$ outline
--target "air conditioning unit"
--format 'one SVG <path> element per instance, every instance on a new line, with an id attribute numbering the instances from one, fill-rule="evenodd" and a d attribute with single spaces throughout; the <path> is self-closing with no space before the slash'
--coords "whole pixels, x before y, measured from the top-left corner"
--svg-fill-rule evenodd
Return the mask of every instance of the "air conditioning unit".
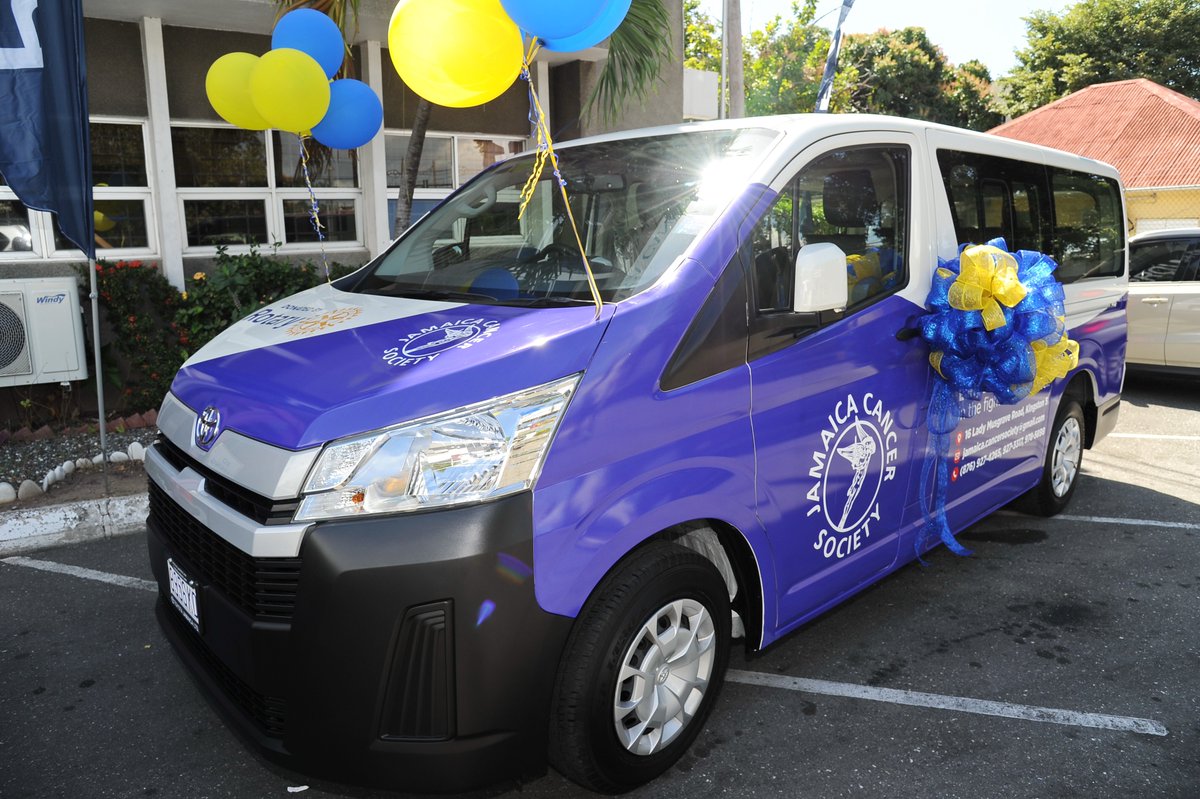
<path id="1" fill-rule="evenodd" d="M 60 278 L 0 280 L 0 387 L 80 380 L 88 377 L 78 286 L 76 279 Z"/>

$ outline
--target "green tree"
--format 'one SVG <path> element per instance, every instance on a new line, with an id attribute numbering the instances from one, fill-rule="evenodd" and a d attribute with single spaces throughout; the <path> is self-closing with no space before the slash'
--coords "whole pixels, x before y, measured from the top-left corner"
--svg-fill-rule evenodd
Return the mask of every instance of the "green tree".
<path id="1" fill-rule="evenodd" d="M 949 63 L 941 49 L 931 42 L 923 28 L 909 27 L 904 29 L 846 36 L 841 57 L 857 71 L 857 79 L 850 91 L 850 107 L 857 112 L 894 115 L 977 129 L 986 129 L 1000 123 L 1003 119 L 990 107 L 990 77 L 986 68 L 976 60 L 956 68 Z"/>
<path id="2" fill-rule="evenodd" d="M 720 73 L 721 59 L 721 36 L 719 28 L 709 15 L 700 9 L 700 0 L 684 0 L 684 67 Z"/>
<path id="3" fill-rule="evenodd" d="M 1191 97 L 1200 97 L 1200 4 L 1192 0 L 1082 0 L 1061 13 L 1038 11 L 1026 18 L 1027 46 L 1017 52 L 1018 64 L 1002 83 L 1005 109 L 1010 115 L 1018 116 L 1094 83 L 1145 77 Z"/>
<path id="4" fill-rule="evenodd" d="M 751 115 L 806 113 L 814 110 L 830 39 L 830 32 L 814 24 L 817 0 L 806 0 L 803 4 L 794 2 L 790 18 L 774 17 L 762 30 L 754 31 L 746 38 L 744 53 L 747 113 Z M 856 68 L 843 57 L 835 80 L 830 109 L 835 112 L 849 110 L 850 88 L 858 79 Z"/>
<path id="5" fill-rule="evenodd" d="M 952 68 L 952 74 L 947 86 L 947 94 L 951 105 L 956 111 L 955 125 L 975 130 L 987 130 L 1003 122 L 1004 118 L 997 108 L 997 104 L 992 91 L 992 81 L 988 68 L 979 60 L 972 60 Z"/>

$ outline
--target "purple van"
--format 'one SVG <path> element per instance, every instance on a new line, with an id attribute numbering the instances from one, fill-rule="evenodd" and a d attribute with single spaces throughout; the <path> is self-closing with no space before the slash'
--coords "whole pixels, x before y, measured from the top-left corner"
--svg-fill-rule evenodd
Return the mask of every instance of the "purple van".
<path id="1" fill-rule="evenodd" d="M 501 162 L 452 195 L 361 271 L 253 312 L 195 354 L 179 372 L 158 416 L 162 437 L 146 456 L 150 482 L 149 546 L 164 632 L 228 720 L 267 756 L 311 776 L 407 790 L 453 792 L 544 772 L 547 763 L 591 789 L 621 792 L 662 774 L 693 742 L 716 701 L 732 645 L 759 650 L 914 558 L 925 548 L 922 476 L 931 443 L 926 419 L 934 376 L 924 341 L 906 334 L 923 310 L 935 268 L 965 243 L 995 240 L 1054 256 L 1067 294 L 1067 329 L 1080 346 L 1079 368 L 1020 405 L 999 405 L 986 393 L 954 433 L 945 514 L 956 532 L 1021 496 L 1035 512 L 1058 513 L 1073 495 L 1082 454 L 1115 425 L 1124 373 L 1126 269 L 1122 190 L 1115 169 L 1094 161 L 990 136 L 883 116 L 806 115 L 659 128 L 588 139 L 559 148 L 570 213 L 549 167 L 531 186 L 532 156 Z"/>

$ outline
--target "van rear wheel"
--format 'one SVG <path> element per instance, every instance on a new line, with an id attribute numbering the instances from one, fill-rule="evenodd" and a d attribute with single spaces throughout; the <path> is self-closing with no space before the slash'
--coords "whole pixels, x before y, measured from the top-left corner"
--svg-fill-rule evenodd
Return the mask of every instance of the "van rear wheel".
<path id="1" fill-rule="evenodd" d="M 653 779 L 674 764 L 697 737 L 717 697 L 728 661 L 730 642 L 730 610 L 726 584 L 712 564 L 695 552 L 674 544 L 656 541 L 639 551 L 600 584 L 578 618 L 560 668 L 551 720 L 550 761 L 564 776 L 590 789 L 610 793 L 622 792 Z"/>
<path id="2" fill-rule="evenodd" d="M 1018 507 L 1030 513 L 1045 516 L 1053 516 L 1065 509 L 1069 503 L 1077 485 L 1085 439 L 1085 421 L 1080 405 L 1075 399 L 1064 397 L 1060 403 L 1050 435 L 1041 478 L 1038 485 L 1019 500 Z"/>

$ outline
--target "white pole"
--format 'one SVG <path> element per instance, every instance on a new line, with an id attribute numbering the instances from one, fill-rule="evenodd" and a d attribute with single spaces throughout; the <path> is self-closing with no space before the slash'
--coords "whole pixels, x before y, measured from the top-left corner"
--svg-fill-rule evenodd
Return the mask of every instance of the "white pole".
<path id="1" fill-rule="evenodd" d="M 107 468 L 107 454 L 106 414 L 104 399 L 101 354 L 98 292 L 95 260 L 89 258 L 90 293 L 93 327 L 94 370 L 97 390 L 99 432 L 101 452 L 101 462 L 104 484 L 104 493 L 107 498 L 110 492 Z"/>
<path id="2" fill-rule="evenodd" d="M 722 28 L 721 45 L 721 65 L 719 98 L 718 119 L 727 119 L 726 106 L 726 100 L 728 88 L 727 83 L 727 29 L 728 5 L 727 0 L 722 0 L 721 24 Z"/>

